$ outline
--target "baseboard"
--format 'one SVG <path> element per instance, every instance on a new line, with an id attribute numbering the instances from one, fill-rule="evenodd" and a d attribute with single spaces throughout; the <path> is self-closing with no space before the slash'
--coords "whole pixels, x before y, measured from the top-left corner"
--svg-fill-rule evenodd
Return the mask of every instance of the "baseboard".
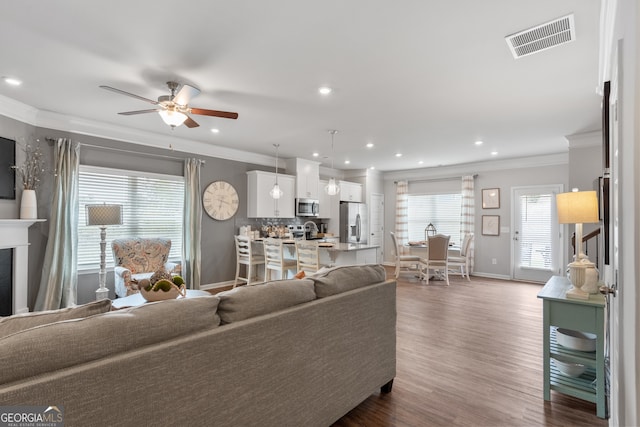
<path id="1" fill-rule="evenodd" d="M 232 287 L 234 285 L 234 281 L 232 280 L 230 281 L 220 282 L 216 283 L 206 284 L 200 286 L 200 290 L 209 290 L 228 287 Z"/>
<path id="2" fill-rule="evenodd" d="M 504 275 L 488 273 L 474 272 L 473 271 L 470 275 L 471 277 L 475 276 L 480 277 L 497 279 L 504 280 L 512 280 L 510 276 L 508 275 Z"/>

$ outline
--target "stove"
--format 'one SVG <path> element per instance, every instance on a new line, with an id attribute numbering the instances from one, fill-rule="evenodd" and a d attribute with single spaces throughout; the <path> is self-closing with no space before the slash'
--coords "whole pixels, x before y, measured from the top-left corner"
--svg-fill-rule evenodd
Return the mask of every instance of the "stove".
<path id="1" fill-rule="evenodd" d="M 294 239 L 297 238 L 304 238 L 305 236 L 305 229 L 303 225 L 299 225 L 293 224 L 295 225 L 288 225 L 288 229 Z"/>

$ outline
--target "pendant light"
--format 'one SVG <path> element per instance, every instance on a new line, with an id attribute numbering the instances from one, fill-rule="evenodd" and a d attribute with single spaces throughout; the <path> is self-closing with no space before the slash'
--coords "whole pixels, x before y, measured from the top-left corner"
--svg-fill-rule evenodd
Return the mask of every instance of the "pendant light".
<path id="1" fill-rule="evenodd" d="M 331 177 L 328 183 L 325 187 L 325 191 L 329 196 L 333 196 L 338 194 L 340 190 L 339 186 L 336 182 L 335 178 Z M 331 135 L 331 168 L 333 171 L 334 163 L 334 135 L 339 131 L 335 130 L 330 130 L 329 132 Z"/>
<path id="2" fill-rule="evenodd" d="M 279 144 L 273 144 L 276 149 L 276 164 L 275 179 L 275 183 L 269 194 L 274 199 L 279 199 L 283 196 L 283 192 L 280 188 L 278 182 L 278 154 Z"/>

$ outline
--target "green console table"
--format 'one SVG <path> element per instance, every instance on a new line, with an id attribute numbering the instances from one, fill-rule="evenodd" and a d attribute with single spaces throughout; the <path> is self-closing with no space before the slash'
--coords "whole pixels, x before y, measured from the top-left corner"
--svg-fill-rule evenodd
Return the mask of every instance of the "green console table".
<path id="1" fill-rule="evenodd" d="M 585 400 L 596 403 L 598 417 L 607 418 L 605 389 L 604 348 L 605 343 L 604 330 L 605 308 L 605 297 L 599 294 L 591 295 L 589 300 L 568 299 L 565 294 L 571 287 L 570 281 L 566 277 L 552 276 L 537 296 L 543 300 L 544 341 L 543 345 L 544 399 L 549 402 L 553 390 Z M 568 349 L 557 344 L 556 339 L 556 328 L 563 328 L 596 334 L 596 352 L 585 352 Z M 573 361 L 587 366 L 587 370 L 580 377 L 574 378 L 562 374 L 551 363 L 551 358 L 555 355 L 560 355 Z"/>

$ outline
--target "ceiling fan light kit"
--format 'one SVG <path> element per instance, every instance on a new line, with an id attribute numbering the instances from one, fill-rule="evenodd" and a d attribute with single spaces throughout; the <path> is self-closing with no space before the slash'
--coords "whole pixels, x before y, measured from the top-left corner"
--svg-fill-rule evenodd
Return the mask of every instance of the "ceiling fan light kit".
<path id="1" fill-rule="evenodd" d="M 132 111 L 117 113 L 121 115 L 133 115 L 157 112 L 165 123 L 170 126 L 172 129 L 183 124 L 189 128 L 199 127 L 199 124 L 192 119 L 188 114 L 201 115 L 232 119 L 238 119 L 238 114 L 234 112 L 230 112 L 190 107 L 189 104 L 190 100 L 199 94 L 200 90 L 184 83 L 176 94 L 179 83 L 172 81 L 166 83 L 171 93 L 172 94 L 159 96 L 157 101 L 153 100 L 109 86 L 101 85 L 100 88 L 131 97 L 155 105 L 154 109 Z"/>

